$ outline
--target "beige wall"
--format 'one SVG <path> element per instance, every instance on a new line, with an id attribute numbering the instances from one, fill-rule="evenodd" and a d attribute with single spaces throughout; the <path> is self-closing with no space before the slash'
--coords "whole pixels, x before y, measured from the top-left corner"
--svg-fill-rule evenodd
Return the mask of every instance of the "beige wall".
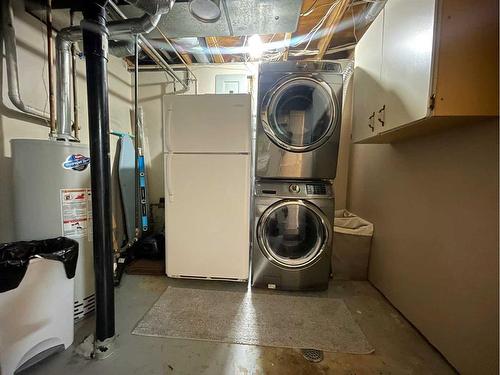
<path id="1" fill-rule="evenodd" d="M 392 145 L 353 145 L 351 155 L 348 209 L 376 224 L 370 266 L 370 280 L 441 352 L 462 374 L 492 374 L 498 372 L 498 131 L 498 122 L 492 121 L 485 124 L 475 124 Z"/>
<path id="2" fill-rule="evenodd" d="M 48 110 L 48 103 L 46 53 L 46 40 L 45 29 L 40 22 L 23 11 L 23 1 L 14 1 L 15 24 L 18 47 L 18 63 L 21 95 L 26 103 L 35 107 Z M 7 84 L 5 66 L 5 62 L 3 58 L 1 87 L 2 93 L 2 104 L 0 108 L 0 215 L 0 242 L 5 242 L 13 239 L 13 216 L 11 176 L 11 157 L 10 140 L 16 138 L 47 139 L 48 129 L 21 115 L 11 104 L 7 94 Z M 123 61 L 110 56 L 109 67 L 110 108 L 110 128 L 124 131 L 131 132 L 129 111 L 132 103 L 131 75 L 127 71 Z M 80 137 L 83 144 L 88 144 L 87 105 L 86 100 L 85 65 L 84 61 L 79 61 L 77 67 L 78 74 L 79 114 L 81 129 Z M 111 137 L 112 163 L 114 160 L 117 138 Z M 117 194 L 113 194 L 115 206 L 118 201 Z M 121 231 L 117 234 L 121 237 Z"/>

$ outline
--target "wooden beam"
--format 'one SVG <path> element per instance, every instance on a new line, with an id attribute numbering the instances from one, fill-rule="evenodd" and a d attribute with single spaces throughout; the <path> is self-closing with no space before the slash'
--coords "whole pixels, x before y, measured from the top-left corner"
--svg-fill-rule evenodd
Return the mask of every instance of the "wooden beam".
<path id="1" fill-rule="evenodd" d="M 190 65 L 192 64 L 192 60 L 189 54 L 185 53 L 186 52 L 181 52 L 180 54 L 186 65 Z"/>
<path id="2" fill-rule="evenodd" d="M 218 42 L 216 37 L 206 37 L 205 40 L 208 47 L 215 63 L 225 63 L 224 58 L 220 51 Z"/>
<path id="3" fill-rule="evenodd" d="M 326 21 L 324 26 L 320 32 L 323 36 L 318 43 L 318 54 L 316 55 L 316 59 L 322 59 L 333 37 L 336 28 L 339 24 L 348 8 L 351 0 L 339 0 L 339 1 L 335 8 L 330 15 Z"/>
<path id="4" fill-rule="evenodd" d="M 283 61 L 286 61 L 288 58 L 290 41 L 291 39 L 292 33 L 285 33 L 284 36 L 283 43 L 284 41 L 284 46 L 285 50 L 283 54 Z"/>

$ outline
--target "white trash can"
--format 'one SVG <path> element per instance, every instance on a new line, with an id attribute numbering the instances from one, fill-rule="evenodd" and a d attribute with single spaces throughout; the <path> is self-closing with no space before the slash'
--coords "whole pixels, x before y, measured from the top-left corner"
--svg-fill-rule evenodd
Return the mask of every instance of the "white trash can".
<path id="1" fill-rule="evenodd" d="M 66 349 L 72 344 L 74 335 L 73 303 L 74 291 L 74 274 L 77 259 L 67 259 L 72 254 L 58 252 L 60 254 L 30 254 L 24 265 L 25 273 L 21 269 L 21 274 L 11 267 L 18 259 L 10 259 L 11 265 L 7 264 L 9 259 L 2 258 L 1 252 L 0 270 L 3 274 L 0 279 L 0 375 L 12 375 L 16 371 L 27 368 L 54 353 Z M 78 245 L 75 241 L 64 238 L 42 241 L 33 241 L 29 243 L 55 241 L 64 246 L 76 244 L 76 258 L 78 254 Z M 16 288 L 5 276 L 10 273 L 18 273 L 18 278 L 22 278 Z M 47 260 L 44 256 L 52 258 Z M 14 285 L 20 280 L 15 280 Z M 68 265 L 68 261 L 74 263 Z"/>
<path id="2" fill-rule="evenodd" d="M 332 260 L 333 278 L 339 280 L 368 280 L 368 268 L 372 238 L 374 229 L 373 224 L 353 214 L 346 210 L 337 210 L 335 213 L 334 228 L 334 242 Z"/>

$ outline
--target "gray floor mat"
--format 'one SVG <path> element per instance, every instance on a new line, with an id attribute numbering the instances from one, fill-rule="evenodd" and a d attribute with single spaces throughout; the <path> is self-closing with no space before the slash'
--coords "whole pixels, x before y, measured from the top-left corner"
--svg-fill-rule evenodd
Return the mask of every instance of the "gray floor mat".
<path id="1" fill-rule="evenodd" d="M 300 296 L 264 293 L 209 290 L 169 287 L 137 325 L 132 333 L 136 335 L 191 339 L 266 346 L 297 348 L 311 348 L 326 351 L 359 354 L 372 353 L 373 349 L 341 299 Z"/>

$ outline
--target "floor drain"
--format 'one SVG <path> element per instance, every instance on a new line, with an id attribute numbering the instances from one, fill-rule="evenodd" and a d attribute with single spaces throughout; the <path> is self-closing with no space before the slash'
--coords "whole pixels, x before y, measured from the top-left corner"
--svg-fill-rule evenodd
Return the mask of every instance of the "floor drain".
<path id="1" fill-rule="evenodd" d="M 323 351 L 314 349 L 302 349 L 301 351 L 303 356 L 309 361 L 312 362 L 317 363 L 322 361 L 324 357 L 323 355 Z"/>

